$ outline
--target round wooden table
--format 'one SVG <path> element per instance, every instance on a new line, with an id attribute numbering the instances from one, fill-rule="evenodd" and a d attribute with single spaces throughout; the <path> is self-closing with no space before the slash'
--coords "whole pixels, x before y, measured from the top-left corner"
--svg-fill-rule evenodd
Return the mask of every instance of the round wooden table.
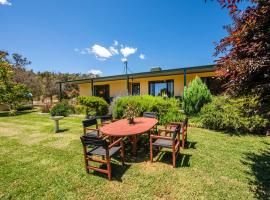
<path id="1" fill-rule="evenodd" d="M 129 136 L 131 140 L 132 144 L 132 149 L 133 155 L 136 155 L 137 143 L 137 135 L 145 133 L 152 129 L 158 122 L 158 120 L 154 118 L 149 118 L 139 117 L 134 119 L 134 123 L 133 124 L 129 124 L 127 119 L 122 119 L 112 123 L 104 126 L 100 128 L 100 132 L 101 132 L 105 135 L 111 136 L 114 137 L 122 137 Z"/>

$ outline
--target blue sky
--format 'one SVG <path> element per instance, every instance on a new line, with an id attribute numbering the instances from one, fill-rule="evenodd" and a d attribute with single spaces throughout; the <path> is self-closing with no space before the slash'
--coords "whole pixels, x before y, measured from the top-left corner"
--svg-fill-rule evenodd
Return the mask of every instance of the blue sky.
<path id="1" fill-rule="evenodd" d="M 226 9 L 222 10 L 216 1 L 192 0 L 116 0 L 0 0 L 0 15 L 1 21 L 0 44 L 0 50 L 6 50 L 10 53 L 19 53 L 28 58 L 32 63 L 29 67 L 36 71 L 45 71 L 86 73 L 91 70 L 101 71 L 103 76 L 123 73 L 123 64 L 121 60 L 126 57 L 132 72 L 138 72 L 149 71 L 150 67 L 159 66 L 163 69 L 211 64 L 217 59 L 212 56 L 214 52 L 214 44 L 227 34 L 222 26 L 231 22 Z"/>

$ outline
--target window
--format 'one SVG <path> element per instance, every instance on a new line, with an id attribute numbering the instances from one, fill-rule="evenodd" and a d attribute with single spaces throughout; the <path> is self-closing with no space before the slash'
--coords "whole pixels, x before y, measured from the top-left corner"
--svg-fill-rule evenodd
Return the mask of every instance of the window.
<path id="1" fill-rule="evenodd" d="M 140 83 L 133 83 L 132 86 L 132 95 L 140 95 Z"/>
<path id="2" fill-rule="evenodd" d="M 170 97 L 174 96 L 174 81 L 172 80 L 169 80 L 165 81 L 150 81 L 149 84 L 149 94 L 155 96 L 165 96 Z"/>

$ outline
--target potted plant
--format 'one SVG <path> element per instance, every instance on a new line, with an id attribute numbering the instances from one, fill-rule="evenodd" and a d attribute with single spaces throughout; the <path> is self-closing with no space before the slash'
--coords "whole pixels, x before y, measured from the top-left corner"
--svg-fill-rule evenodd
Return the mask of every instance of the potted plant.
<path id="1" fill-rule="evenodd" d="M 133 124 L 134 122 L 134 118 L 138 116 L 139 113 L 138 108 L 136 104 L 132 102 L 129 102 L 126 107 L 124 111 L 124 117 L 127 118 L 129 124 Z"/>

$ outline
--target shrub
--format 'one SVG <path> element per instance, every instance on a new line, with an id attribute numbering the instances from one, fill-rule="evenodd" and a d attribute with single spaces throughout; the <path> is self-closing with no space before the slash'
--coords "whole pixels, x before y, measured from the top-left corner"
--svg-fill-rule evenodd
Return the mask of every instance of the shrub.
<path id="1" fill-rule="evenodd" d="M 85 106 L 85 110 L 86 116 L 93 115 L 106 115 L 108 112 L 108 106 L 109 106 L 107 102 L 102 98 L 94 96 L 79 96 L 77 99 L 79 103 L 80 104 L 84 106 Z"/>
<path id="2" fill-rule="evenodd" d="M 184 110 L 187 115 L 192 115 L 196 114 L 200 111 L 204 104 L 211 102 L 212 96 L 209 90 L 199 77 L 196 77 L 191 83 L 188 88 L 184 90 L 183 103 L 182 105 Z"/>
<path id="3" fill-rule="evenodd" d="M 86 112 L 86 107 L 81 105 L 75 105 L 74 108 L 74 112 L 77 114 L 85 114 Z"/>
<path id="4" fill-rule="evenodd" d="M 175 108 L 171 108 L 167 110 L 167 112 L 161 115 L 159 115 L 159 124 L 164 125 L 169 123 L 170 122 L 177 122 L 182 121 L 186 118 L 185 117 L 184 113 L 179 110 L 180 109 Z"/>
<path id="5" fill-rule="evenodd" d="M 17 114 L 17 110 L 12 109 L 12 110 L 9 111 L 9 116 L 16 116 Z"/>
<path id="6" fill-rule="evenodd" d="M 221 96 L 219 97 L 215 97 L 212 102 L 204 106 L 201 111 L 201 115 L 202 125 L 207 128 L 218 130 L 233 131 L 239 132 L 258 133 L 262 133 L 269 123 L 267 119 L 258 114 L 257 110 L 257 106 L 258 102 L 256 97 L 248 97 L 235 99 L 225 96 Z"/>
<path id="7" fill-rule="evenodd" d="M 64 102 L 57 103 L 55 106 L 54 105 L 50 111 L 51 116 L 63 116 L 65 117 L 72 113 L 73 109 L 72 106 L 69 105 L 67 101 L 63 101 Z"/>
<path id="8" fill-rule="evenodd" d="M 23 102 L 18 103 L 16 107 L 16 110 L 19 111 L 29 110 L 33 109 L 33 105 L 31 101 L 21 101 Z"/>
<path id="9" fill-rule="evenodd" d="M 180 107 L 180 102 L 174 98 L 167 98 L 157 97 L 148 95 L 144 95 L 142 96 L 131 96 L 123 97 L 115 99 L 113 103 L 112 102 L 113 108 L 112 107 L 114 119 L 115 118 L 123 118 L 125 109 L 130 102 L 137 107 L 138 111 L 136 111 L 138 116 L 142 116 L 143 112 L 157 112 L 160 123 L 160 124 L 164 124 L 170 121 L 177 121 L 183 118 L 183 113 L 182 115 L 179 111 Z"/>

